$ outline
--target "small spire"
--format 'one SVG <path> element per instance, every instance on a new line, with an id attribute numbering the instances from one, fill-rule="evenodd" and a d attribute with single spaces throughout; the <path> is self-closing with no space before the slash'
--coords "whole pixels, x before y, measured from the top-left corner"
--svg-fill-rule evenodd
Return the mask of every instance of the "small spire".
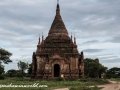
<path id="1" fill-rule="evenodd" d="M 82 50 L 81 55 L 83 55 L 83 51 Z"/>
<path id="2" fill-rule="evenodd" d="M 44 45 L 44 40 L 43 31 L 42 33 L 42 41 L 41 45 Z"/>
<path id="3" fill-rule="evenodd" d="M 39 39 L 38 46 L 40 43 L 40 33 L 39 35 Z"/>
<path id="4" fill-rule="evenodd" d="M 44 40 L 43 31 L 42 33 L 42 42 Z"/>
<path id="5" fill-rule="evenodd" d="M 71 33 L 71 41 L 72 39 L 72 31 Z"/>
<path id="6" fill-rule="evenodd" d="M 76 41 L 75 34 L 74 35 L 74 43 L 76 46 Z"/>

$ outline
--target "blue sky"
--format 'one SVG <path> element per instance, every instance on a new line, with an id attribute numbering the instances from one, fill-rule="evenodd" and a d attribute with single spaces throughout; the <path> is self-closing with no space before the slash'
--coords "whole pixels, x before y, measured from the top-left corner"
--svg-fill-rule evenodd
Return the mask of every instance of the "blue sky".
<path id="1" fill-rule="evenodd" d="M 120 0 L 60 0 L 60 5 L 61 15 L 64 22 L 68 31 L 70 36 L 72 31 L 73 37 L 75 33 L 75 35 L 77 40 L 78 50 L 79 52 L 84 51 L 84 57 L 87 58 L 94 58 L 92 59 L 98 58 L 100 62 L 101 63 L 109 68 L 114 67 L 119 67 L 120 61 L 120 11 Z M 36 52 L 36 47 L 38 42 L 39 32 L 41 36 L 42 35 L 42 33 L 44 34 L 44 39 L 48 34 L 48 32 L 53 21 L 56 12 L 56 6 L 57 0 L 1 0 L 0 3 L 0 47 L 5 49 L 9 51 L 13 54 L 11 58 L 13 62 L 7 65 L 5 65 L 5 69 L 6 71 L 10 69 L 18 69 L 17 66 L 17 62 L 21 60 L 30 63 L 32 62 L 32 54 L 35 50 Z"/>

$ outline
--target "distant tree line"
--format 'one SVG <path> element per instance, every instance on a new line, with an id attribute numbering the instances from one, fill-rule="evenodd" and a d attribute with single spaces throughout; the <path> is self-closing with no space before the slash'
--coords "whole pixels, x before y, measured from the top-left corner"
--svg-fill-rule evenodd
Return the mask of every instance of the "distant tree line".
<path id="1" fill-rule="evenodd" d="M 32 69 L 31 64 L 29 64 L 25 62 L 20 61 L 19 60 L 18 65 L 19 70 L 11 69 L 6 72 L 5 75 L 6 76 L 11 78 L 16 77 L 21 77 L 23 80 L 25 76 L 26 77 L 31 77 L 32 71 Z M 27 70 L 27 72 L 24 71 Z"/>
<path id="2" fill-rule="evenodd" d="M 4 76 L 13 77 L 22 77 L 23 78 L 25 76 L 29 76 L 30 77 L 32 72 L 32 68 L 31 64 L 29 64 L 25 62 L 20 61 L 17 63 L 18 67 L 19 70 L 17 70 L 13 69 L 9 70 L 5 73 L 3 63 L 6 64 L 8 64 L 13 61 L 9 58 L 12 56 L 12 55 L 13 54 L 8 51 L 2 48 L 0 48 L 0 79 L 4 79 L 6 77 Z M 27 74 L 26 72 L 25 74 L 25 70 L 28 70 Z"/>
<path id="3" fill-rule="evenodd" d="M 106 76 L 109 78 L 120 78 L 120 68 L 116 67 L 112 67 L 114 68 L 109 68 L 111 69 L 107 70 Z"/>

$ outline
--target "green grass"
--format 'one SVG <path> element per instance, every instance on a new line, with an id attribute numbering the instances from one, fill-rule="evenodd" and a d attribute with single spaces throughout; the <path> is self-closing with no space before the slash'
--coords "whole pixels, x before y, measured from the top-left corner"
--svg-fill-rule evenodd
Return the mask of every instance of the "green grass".
<path id="1" fill-rule="evenodd" d="M 72 90 L 101 90 L 99 88 L 95 86 L 95 87 L 90 88 L 88 87 L 83 87 L 79 86 L 77 87 L 73 87 L 69 89 Z"/>
<path id="2" fill-rule="evenodd" d="M 54 81 L 38 80 L 32 80 L 28 78 L 24 78 L 23 80 L 19 78 L 7 78 L 4 80 L 0 80 L 0 85 L 10 85 L 12 82 L 12 85 L 33 85 L 35 83 L 39 83 L 39 85 L 46 85 L 49 87 L 43 88 L 9 88 L 11 87 L 7 88 L 0 88 L 0 90 L 53 90 L 59 88 L 69 88 L 71 90 L 100 90 L 96 87 L 90 88 L 88 88 L 89 85 L 93 85 L 95 86 L 99 84 L 104 84 L 108 83 L 108 81 L 104 79 L 81 79 L 70 81 L 66 80 L 68 81 Z"/>
<path id="3" fill-rule="evenodd" d="M 120 82 L 120 78 L 113 78 L 109 79 L 112 80 Z"/>

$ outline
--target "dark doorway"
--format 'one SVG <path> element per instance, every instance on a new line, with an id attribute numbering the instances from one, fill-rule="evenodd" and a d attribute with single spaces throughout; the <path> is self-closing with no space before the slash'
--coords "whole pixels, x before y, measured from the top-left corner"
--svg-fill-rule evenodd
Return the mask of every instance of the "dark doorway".
<path id="1" fill-rule="evenodd" d="M 57 64 L 55 64 L 54 67 L 54 77 L 59 77 L 60 73 L 60 66 Z"/>

